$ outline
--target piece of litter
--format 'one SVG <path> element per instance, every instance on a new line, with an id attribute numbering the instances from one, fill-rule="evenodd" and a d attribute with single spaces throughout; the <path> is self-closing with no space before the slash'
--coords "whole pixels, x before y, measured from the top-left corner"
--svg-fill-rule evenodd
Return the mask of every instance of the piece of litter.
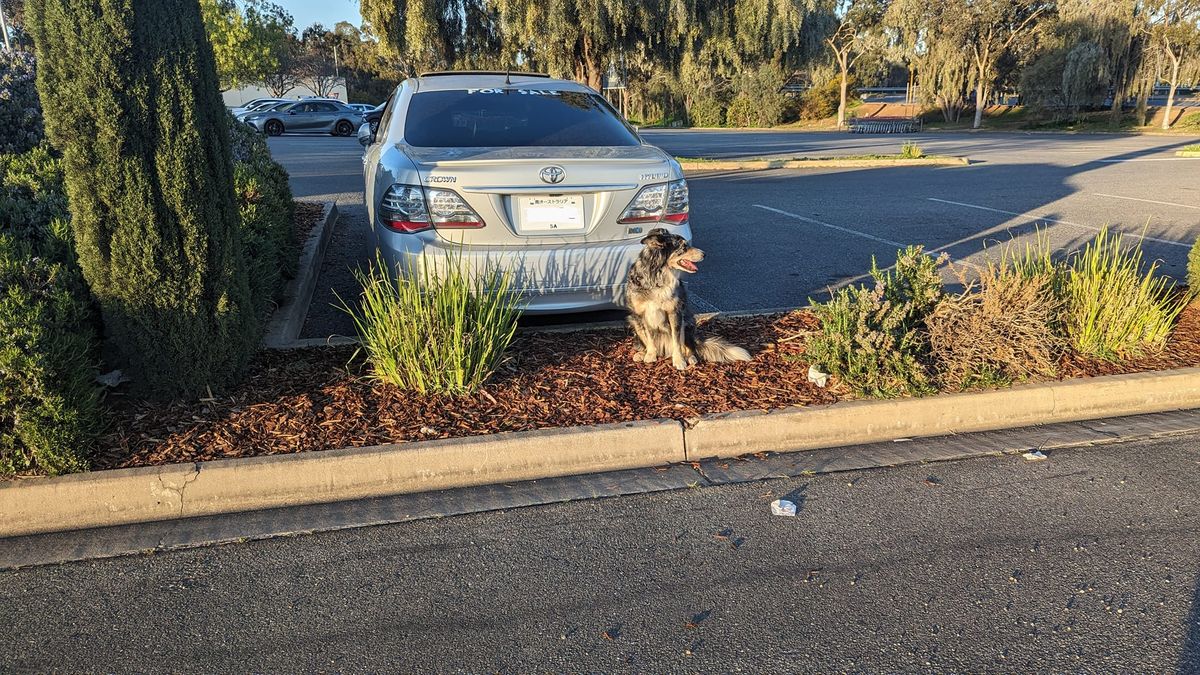
<path id="1" fill-rule="evenodd" d="M 807 376 L 808 381 L 818 387 L 825 388 L 831 375 L 815 364 L 810 366 Z"/>
<path id="2" fill-rule="evenodd" d="M 1025 453 L 1021 456 L 1027 461 L 1040 461 L 1044 460 L 1049 457 L 1041 451 L 1036 449 Z"/>
<path id="3" fill-rule="evenodd" d="M 117 369 L 105 374 L 96 377 L 96 382 L 108 388 L 114 388 L 125 382 L 131 381 L 130 378 L 126 377 L 121 370 Z"/>
<path id="4" fill-rule="evenodd" d="M 795 516 L 797 513 L 797 505 L 792 501 L 780 499 L 771 502 L 771 510 L 773 515 L 782 516 Z"/>

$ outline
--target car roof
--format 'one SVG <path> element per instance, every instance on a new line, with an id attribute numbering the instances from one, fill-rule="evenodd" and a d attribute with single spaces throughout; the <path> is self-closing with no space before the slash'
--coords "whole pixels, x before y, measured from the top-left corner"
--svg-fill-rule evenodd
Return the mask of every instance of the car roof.
<path id="1" fill-rule="evenodd" d="M 589 92 L 588 88 L 574 81 L 552 78 L 539 74 L 469 71 L 426 73 L 415 79 L 417 92 L 510 87 L 533 89 L 550 89 L 570 91 Z"/>

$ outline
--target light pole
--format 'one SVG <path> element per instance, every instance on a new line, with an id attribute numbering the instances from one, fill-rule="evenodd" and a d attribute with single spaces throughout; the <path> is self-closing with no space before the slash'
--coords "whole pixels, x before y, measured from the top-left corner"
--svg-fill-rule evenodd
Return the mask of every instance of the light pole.
<path id="1" fill-rule="evenodd" d="M 0 0 L 0 32 L 3 36 L 4 51 L 9 52 L 12 50 L 9 39 L 7 23 L 4 14 L 3 4 Z"/>

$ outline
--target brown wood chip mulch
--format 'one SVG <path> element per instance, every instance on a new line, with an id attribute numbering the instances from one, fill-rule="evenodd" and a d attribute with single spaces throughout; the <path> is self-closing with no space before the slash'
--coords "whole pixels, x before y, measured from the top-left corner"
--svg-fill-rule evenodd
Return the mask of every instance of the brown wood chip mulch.
<path id="1" fill-rule="evenodd" d="M 705 329 L 748 348 L 755 357 L 751 362 L 725 365 L 703 364 L 680 373 L 666 359 L 650 365 L 633 362 L 634 343 L 625 329 L 519 334 L 510 351 L 511 359 L 480 393 L 464 397 L 420 396 L 366 380 L 361 359 L 349 364 L 354 348 L 325 348 L 261 353 L 240 387 L 210 400 L 165 404 L 136 403 L 111 395 L 113 424 L 92 464 L 100 469 L 299 452 L 501 432 L 659 418 L 685 419 L 708 413 L 832 403 L 839 400 L 838 392 L 816 388 L 807 381 L 808 364 L 802 359 L 804 334 L 817 326 L 813 315 L 803 311 L 767 317 L 717 318 Z M 1164 353 L 1118 364 L 1074 358 L 1063 362 L 1065 375 L 1078 377 L 1200 365 L 1200 304 L 1187 309 Z"/>
<path id="2" fill-rule="evenodd" d="M 302 245 L 307 239 L 309 235 L 323 214 L 324 204 L 317 202 L 309 202 L 295 201 L 295 216 L 293 220 L 295 227 L 297 241 Z"/>

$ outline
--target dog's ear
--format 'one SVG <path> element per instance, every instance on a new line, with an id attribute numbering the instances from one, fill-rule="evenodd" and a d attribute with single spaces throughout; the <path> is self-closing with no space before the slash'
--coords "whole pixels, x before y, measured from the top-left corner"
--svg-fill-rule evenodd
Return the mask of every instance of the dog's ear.
<path id="1" fill-rule="evenodd" d="M 669 235 L 668 231 L 663 228 L 654 228 L 639 242 L 650 248 L 662 248 L 667 244 Z"/>

